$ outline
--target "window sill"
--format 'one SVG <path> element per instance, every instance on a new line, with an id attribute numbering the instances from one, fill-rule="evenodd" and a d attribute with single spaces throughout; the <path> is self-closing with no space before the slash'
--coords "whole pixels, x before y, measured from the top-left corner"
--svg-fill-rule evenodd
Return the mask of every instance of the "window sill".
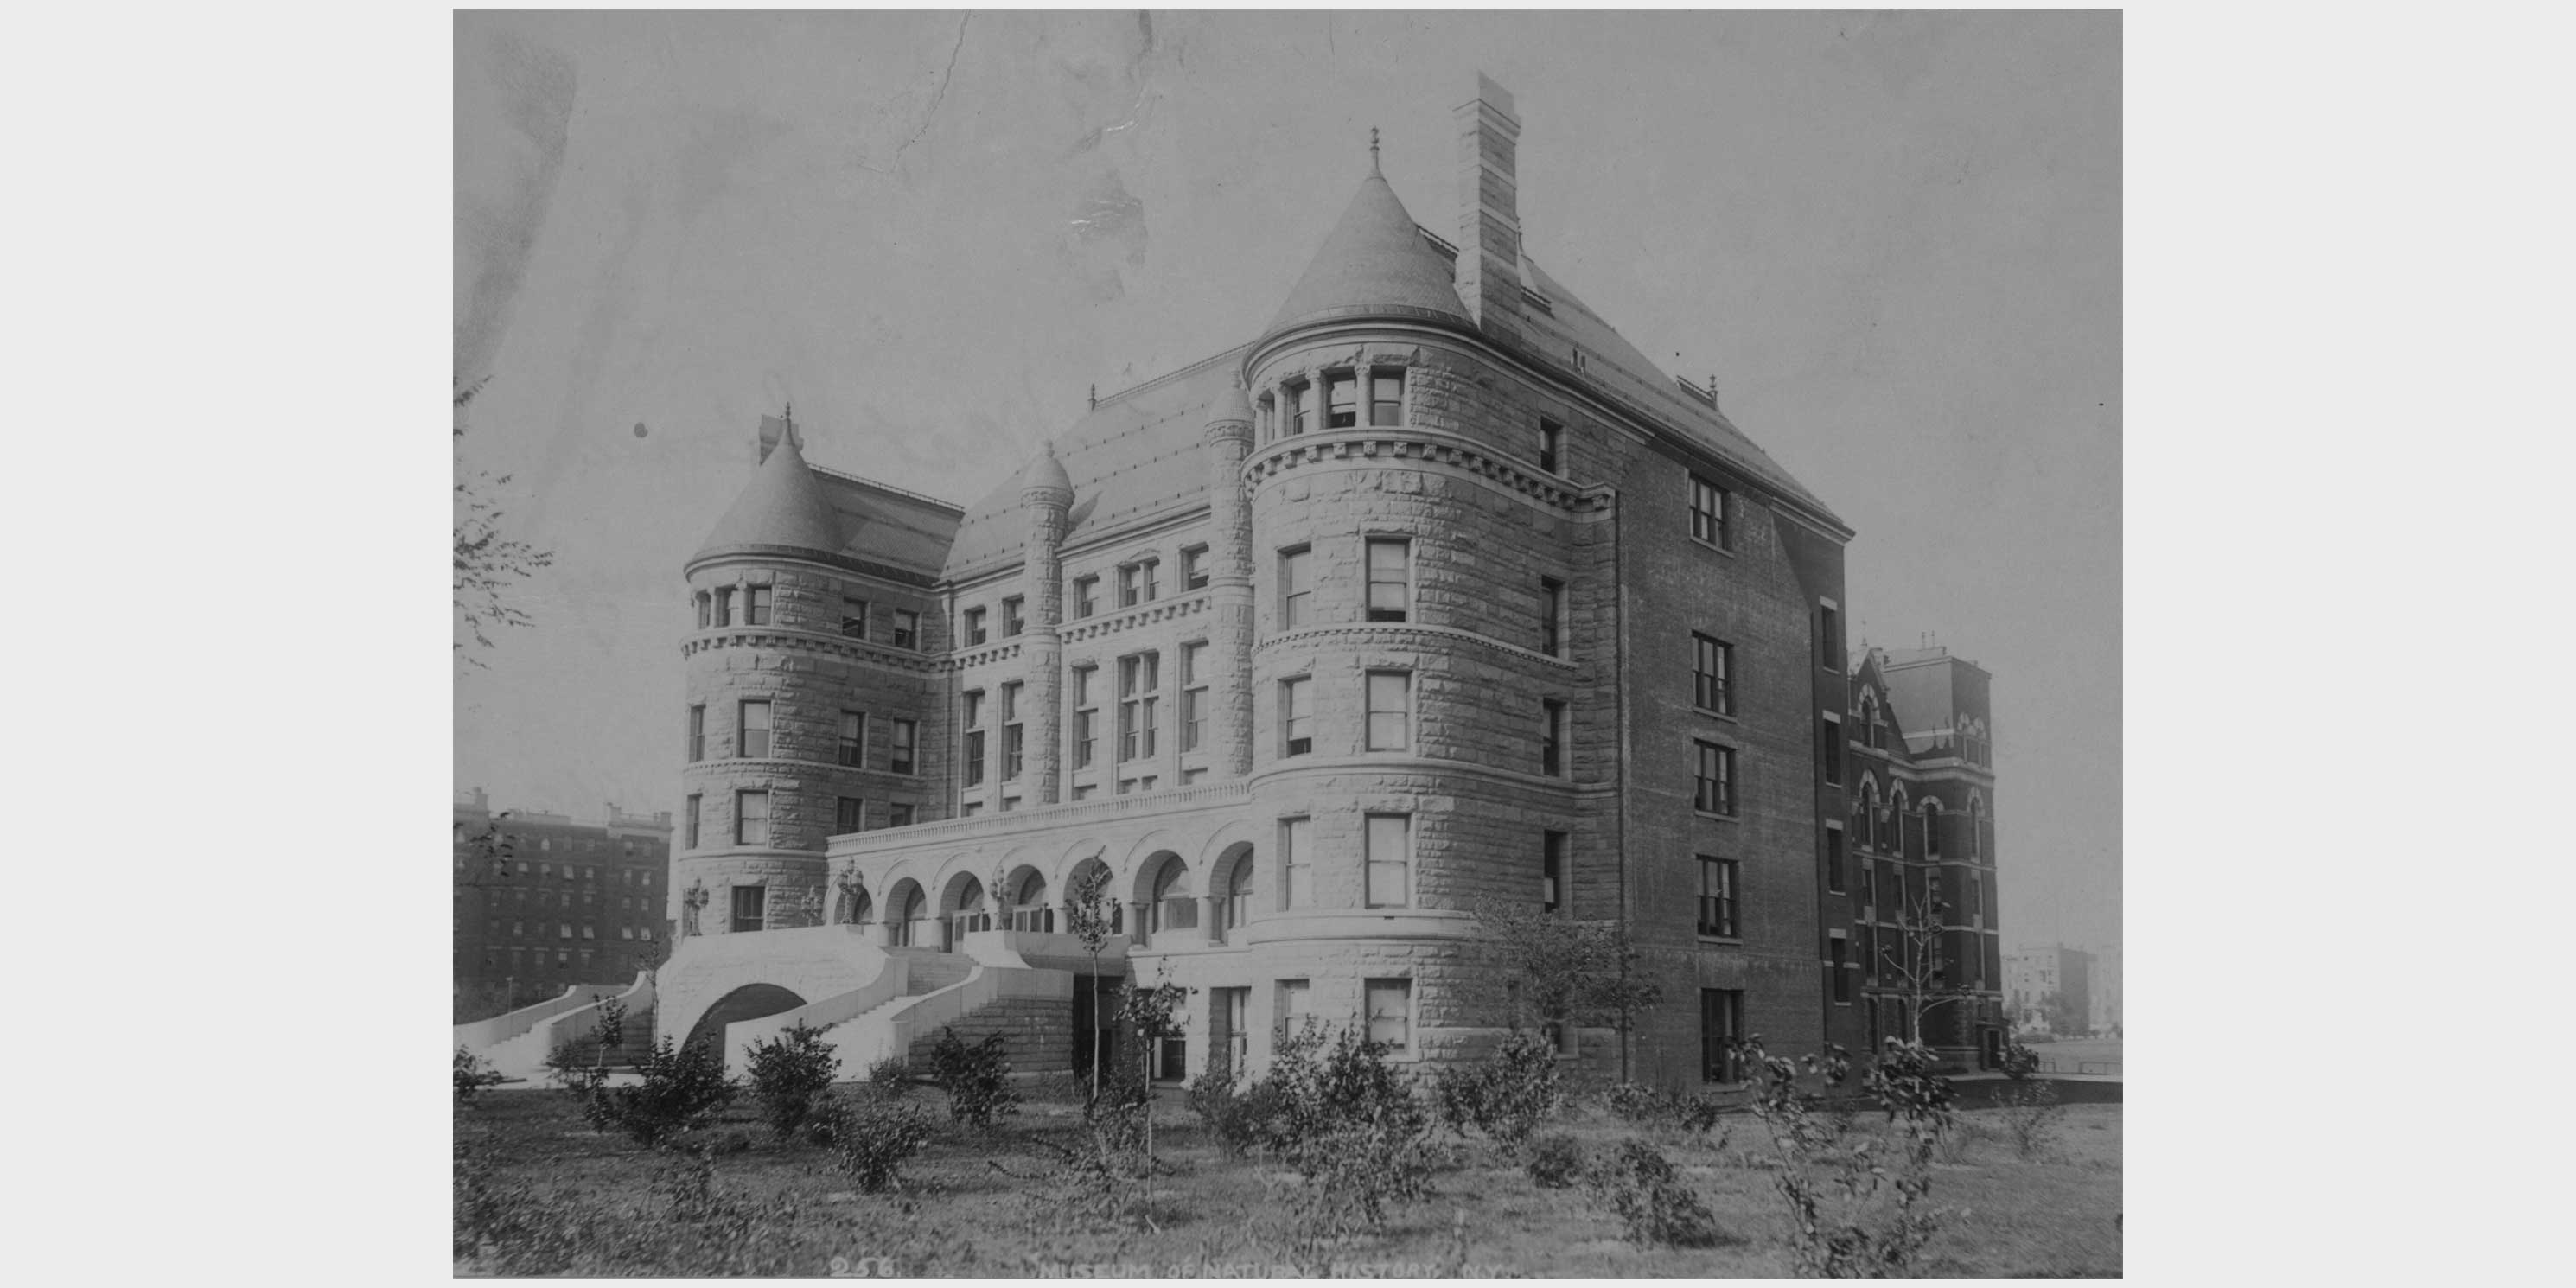
<path id="1" fill-rule="evenodd" d="M 1729 723 L 1740 724 L 1742 719 L 1730 711 L 1718 710 L 1694 705 L 1693 712 L 1698 715 L 1725 721 Z"/>
<path id="2" fill-rule="evenodd" d="M 1701 810 L 1695 807 L 1693 813 L 1700 818 L 1722 821 L 1733 823 L 1742 821 L 1740 814 L 1730 813 L 1723 813 Z"/>
<path id="3" fill-rule="evenodd" d="M 1698 933 L 1695 938 L 1699 944 L 1735 947 L 1742 947 L 1744 942 L 1740 936 L 1726 936 Z"/>
<path id="4" fill-rule="evenodd" d="M 1688 539 L 1694 544 L 1708 550 L 1733 558 L 1738 556 L 1738 552 L 1731 546 L 1721 544 L 1693 535 Z"/>

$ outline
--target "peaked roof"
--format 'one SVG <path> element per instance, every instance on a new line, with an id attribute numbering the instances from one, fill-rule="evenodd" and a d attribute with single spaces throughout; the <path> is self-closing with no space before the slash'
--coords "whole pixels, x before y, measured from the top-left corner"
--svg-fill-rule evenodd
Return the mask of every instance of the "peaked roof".
<path id="1" fill-rule="evenodd" d="M 818 479 L 803 458 L 796 433 L 784 433 L 695 556 L 701 558 L 719 551 L 748 546 L 785 547 L 836 554 L 843 548 L 834 509 Z"/>
<path id="2" fill-rule="evenodd" d="M 1412 217 L 1374 165 L 1265 334 L 1275 333 L 1303 323 L 1344 316 L 1387 315 L 1439 319 L 1472 329 L 1473 324 L 1455 288 L 1453 265 L 1425 241 Z"/>

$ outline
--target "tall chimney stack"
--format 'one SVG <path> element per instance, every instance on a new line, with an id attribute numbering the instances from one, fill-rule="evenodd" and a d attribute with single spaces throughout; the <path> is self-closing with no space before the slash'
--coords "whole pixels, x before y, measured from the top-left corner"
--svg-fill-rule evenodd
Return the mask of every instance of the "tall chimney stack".
<path id="1" fill-rule="evenodd" d="M 1512 95 L 1481 72 L 1477 73 L 1474 99 L 1454 110 L 1460 137 L 1460 225 L 1457 290 L 1472 316 L 1487 331 L 1511 340 L 1520 339 L 1520 225 L 1517 214 L 1516 144 L 1520 128 Z"/>

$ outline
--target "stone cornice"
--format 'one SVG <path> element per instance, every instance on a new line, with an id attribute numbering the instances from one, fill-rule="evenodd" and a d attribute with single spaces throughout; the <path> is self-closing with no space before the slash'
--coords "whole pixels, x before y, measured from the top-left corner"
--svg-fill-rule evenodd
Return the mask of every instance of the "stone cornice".
<path id="1" fill-rule="evenodd" d="M 1338 777 L 1361 773 L 1424 775 L 1434 774 L 1473 779 L 1516 791 L 1537 790 L 1561 794 L 1567 798 L 1615 793 L 1615 784 L 1603 781 L 1586 782 L 1502 768 L 1468 761 L 1384 753 L 1368 753 L 1344 756 L 1303 755 L 1275 760 L 1268 768 L 1257 771 L 1250 780 L 1256 788 L 1270 786 L 1281 780 L 1304 776 Z"/>
<path id="2" fill-rule="evenodd" d="M 1067 622 L 1059 627 L 1059 637 L 1066 646 L 1121 633 L 1153 623 L 1203 613 L 1208 609 L 1212 587 L 1092 617 Z"/>
<path id="3" fill-rule="evenodd" d="M 949 847 L 1033 833 L 1069 839 L 1064 829 L 1104 823 L 1140 815 L 1154 816 L 1244 805 L 1252 799 L 1249 782 L 1237 780 L 1051 804 L 1025 803 L 1015 810 L 845 835 L 829 852 L 832 857 L 870 857 L 900 850 Z"/>
<path id="4" fill-rule="evenodd" d="M 721 627 L 693 633 L 683 644 L 683 658 L 714 648 L 763 648 L 788 649 L 850 659 L 890 670 L 931 674 L 948 668 L 942 655 L 920 653 L 843 635 L 776 626 Z"/>
<path id="5" fill-rule="evenodd" d="M 1360 622 L 1316 625 L 1270 636 L 1256 645 L 1256 654 L 1274 648 L 1294 647 L 1354 635 L 1381 637 L 1417 636 L 1421 642 L 1391 646 L 1441 651 L 1447 643 L 1468 642 L 1516 660 L 1531 661 L 1572 674 L 1580 671 L 1580 665 L 1569 659 L 1553 657 L 1464 629 L 1417 623 Z"/>
<path id="6" fill-rule="evenodd" d="M 722 774 L 728 767 L 742 767 L 744 773 L 768 779 L 816 777 L 861 778 L 885 781 L 889 786 L 931 785 L 926 776 L 815 760 L 774 756 L 756 757 L 724 756 L 687 762 L 683 771 L 684 780 L 694 776 Z"/>
<path id="7" fill-rule="evenodd" d="M 1277 476 L 1297 468 L 1336 464 L 1437 465 L 1490 481 L 1550 509 L 1570 514 L 1607 505 L 1605 490 L 1583 487 L 1461 436 L 1419 428 L 1396 426 L 1317 431 L 1284 437 L 1254 452 L 1246 461 L 1243 472 L 1247 488 L 1256 489 Z"/>
<path id="8" fill-rule="evenodd" d="M 928 591 L 935 588 L 940 580 L 935 575 L 839 554 L 792 547 L 761 545 L 738 545 L 703 551 L 693 556 L 683 567 L 684 578 L 704 566 L 725 562 L 804 563 L 840 571 L 857 573 L 900 585 Z"/>

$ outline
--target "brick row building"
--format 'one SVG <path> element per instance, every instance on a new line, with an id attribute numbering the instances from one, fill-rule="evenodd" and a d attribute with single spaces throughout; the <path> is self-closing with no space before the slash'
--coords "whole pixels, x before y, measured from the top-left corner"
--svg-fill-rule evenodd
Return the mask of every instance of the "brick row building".
<path id="1" fill-rule="evenodd" d="M 648 816 L 623 813 L 610 803 L 602 822 L 577 822 L 562 814 L 517 810 L 494 813 L 481 787 L 455 803 L 451 975 L 458 995 L 490 999 L 490 1009 L 555 996 L 574 984 L 624 985 L 662 960 L 672 930 L 665 918 L 671 857 L 672 816 L 665 810 Z"/>
<path id="2" fill-rule="evenodd" d="M 1526 252 L 1517 214 L 1519 122 L 1509 95 L 1483 78 L 1460 109 L 1456 240 L 1419 226 L 1374 164 L 1270 325 L 1236 348 L 1106 398 L 977 504 L 960 508 L 808 463 L 802 426 L 764 418 L 750 483 L 688 566 L 685 796 L 669 898 L 683 937 L 658 989 L 662 1030 L 731 1040 L 792 1017 L 833 1025 L 847 1059 L 922 1042 L 931 1018 L 1011 1013 L 1023 1069 L 1082 1058 L 1090 971 L 1188 985 L 1187 1037 L 1154 1054 L 1163 1076 L 1194 1074 L 1214 1051 L 1258 1065 L 1281 1030 L 1306 1018 L 1362 1025 L 1409 1062 L 1472 1058 L 1515 1022 L 1502 977 L 1476 949 L 1475 910 L 1488 899 L 1627 924 L 1666 998 L 1626 1044 L 1606 1028 L 1565 1035 L 1566 1058 L 1668 1085 L 1733 1079 L 1725 1041 L 1755 1031 L 1788 1051 L 1898 1031 L 1906 994 L 1878 964 L 1900 888 L 1931 899 L 1944 981 L 1994 988 L 1992 792 L 1985 673 L 1939 653 L 1845 655 L 1844 550 L 1853 530 L 1733 424 L 1709 390 L 1666 376 Z M 1106 868 L 1121 934 L 1097 964 L 1071 946 L 1060 914 L 1070 881 Z M 1939 1005 L 1925 1036 L 1972 1057 L 1991 998 Z"/>

